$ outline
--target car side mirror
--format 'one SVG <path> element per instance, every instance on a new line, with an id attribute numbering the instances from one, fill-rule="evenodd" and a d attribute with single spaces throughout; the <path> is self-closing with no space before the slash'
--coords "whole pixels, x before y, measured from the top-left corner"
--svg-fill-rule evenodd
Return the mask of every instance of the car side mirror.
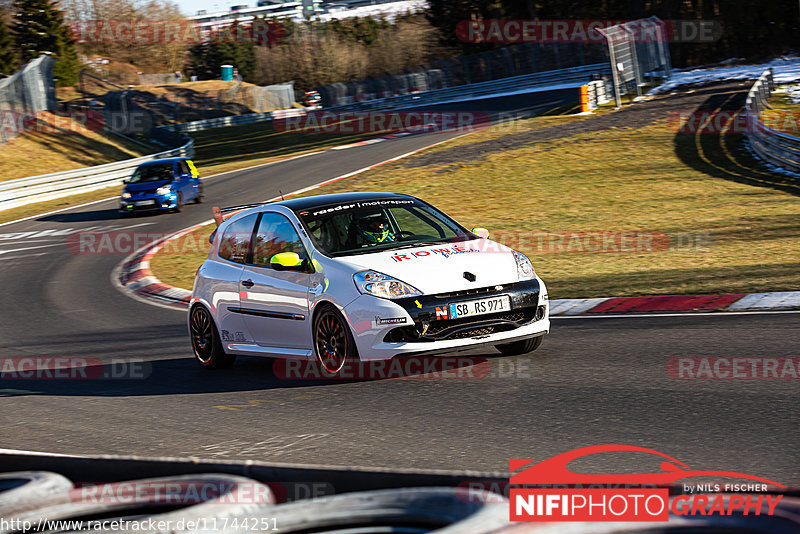
<path id="1" fill-rule="evenodd" d="M 291 252 L 284 252 L 273 255 L 270 260 L 270 265 L 274 270 L 283 271 L 287 270 L 292 271 L 303 271 L 305 268 L 305 262 L 301 259 L 297 253 Z"/>
<path id="2" fill-rule="evenodd" d="M 489 230 L 485 228 L 477 227 L 471 230 L 473 234 L 477 235 L 479 238 L 483 239 L 487 239 L 489 235 Z"/>
<path id="3" fill-rule="evenodd" d="M 129 183 L 129 179 L 123 179 L 122 183 L 124 184 L 122 185 L 127 185 Z"/>

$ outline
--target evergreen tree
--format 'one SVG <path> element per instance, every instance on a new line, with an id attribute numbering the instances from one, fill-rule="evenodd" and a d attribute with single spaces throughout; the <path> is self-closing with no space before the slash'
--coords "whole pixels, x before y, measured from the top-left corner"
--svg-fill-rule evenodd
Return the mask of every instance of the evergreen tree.
<path id="1" fill-rule="evenodd" d="M 62 24 L 58 29 L 56 61 L 53 67 L 54 78 L 58 86 L 75 86 L 78 82 L 78 77 L 80 69 L 80 63 L 74 41 L 66 25 Z M 59 19 L 62 14 L 59 13 Z"/>
<path id="2" fill-rule="evenodd" d="M 206 80 L 215 79 L 220 76 L 220 67 L 222 63 L 218 56 L 216 48 L 216 42 L 210 41 L 206 41 L 192 46 L 189 51 L 189 55 L 191 68 L 198 77 L 199 80 Z"/>
<path id="3" fill-rule="evenodd" d="M 461 20 L 505 19 L 579 20 L 631 20 L 656 16 L 666 21 L 675 21 L 674 30 L 679 31 L 686 22 L 684 30 L 690 33 L 685 40 L 677 39 L 669 43 L 674 66 L 687 66 L 712 62 L 733 57 L 743 57 L 758 61 L 764 60 L 777 53 L 800 49 L 800 32 L 798 28 L 798 0 L 771 0 L 767 2 L 755 2 L 743 0 L 654 0 L 646 2 L 635 2 L 631 0 L 605 0 L 601 2 L 581 2 L 574 0 L 428 0 L 428 21 L 439 30 L 440 42 L 468 54 L 504 45 L 489 43 L 464 43 L 458 39 L 457 26 Z M 720 34 L 713 38 L 695 39 L 692 33 L 700 21 L 714 21 Z"/>
<path id="4" fill-rule="evenodd" d="M 44 53 L 52 54 L 58 61 L 54 66 L 54 76 L 58 85 L 74 85 L 77 81 L 79 65 L 75 44 L 69 33 L 69 28 L 65 25 L 61 11 L 57 7 L 54 1 L 48 0 L 15 0 L 13 5 L 14 17 L 11 28 L 15 43 L 24 63 Z"/>
<path id="5" fill-rule="evenodd" d="M 15 72 L 19 66 L 18 58 L 15 49 L 13 39 L 5 24 L 0 19 L 0 77 L 5 76 L 9 76 Z"/>
<path id="6" fill-rule="evenodd" d="M 244 81 L 253 83 L 255 70 L 255 45 L 252 38 L 247 30 L 240 30 L 240 26 L 236 23 L 212 35 L 208 40 L 192 47 L 189 52 L 191 65 L 200 79 L 218 79 L 221 74 L 221 65 L 226 64 L 233 65 L 238 71 Z"/>

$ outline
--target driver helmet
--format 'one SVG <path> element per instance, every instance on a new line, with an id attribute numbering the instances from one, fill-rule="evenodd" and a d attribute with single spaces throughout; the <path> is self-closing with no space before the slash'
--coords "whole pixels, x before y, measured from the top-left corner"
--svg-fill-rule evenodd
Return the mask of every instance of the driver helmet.
<path id="1" fill-rule="evenodd" d="M 357 222 L 357 227 L 359 235 L 368 243 L 380 243 L 386 241 L 387 239 L 391 240 L 390 235 L 390 226 L 388 218 L 381 212 L 376 213 L 372 213 L 362 216 Z"/>

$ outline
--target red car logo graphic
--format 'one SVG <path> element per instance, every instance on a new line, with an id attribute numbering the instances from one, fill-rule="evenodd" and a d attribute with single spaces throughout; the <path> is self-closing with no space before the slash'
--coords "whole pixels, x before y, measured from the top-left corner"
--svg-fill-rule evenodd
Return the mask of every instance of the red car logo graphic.
<path id="1" fill-rule="evenodd" d="M 510 484 L 520 485 L 555 484 L 615 484 L 668 485 L 682 479 L 693 477 L 727 477 L 745 479 L 761 482 L 783 488 L 786 486 L 765 478 L 736 472 L 712 470 L 694 470 L 678 460 L 656 450 L 630 445 L 609 444 L 579 448 L 539 462 L 510 477 Z M 587 474 L 570 471 L 566 466 L 576 459 L 590 455 L 605 452 L 641 452 L 659 456 L 667 460 L 660 463 L 661 473 L 609 474 Z M 510 460 L 511 471 L 535 461 L 536 460 Z"/>

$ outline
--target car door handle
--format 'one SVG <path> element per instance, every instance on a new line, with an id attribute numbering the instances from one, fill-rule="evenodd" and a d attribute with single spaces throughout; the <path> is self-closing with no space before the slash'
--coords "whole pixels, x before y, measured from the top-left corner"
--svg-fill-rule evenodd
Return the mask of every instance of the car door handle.
<path id="1" fill-rule="evenodd" d="M 254 282 L 252 280 L 248 279 L 248 280 L 241 281 L 241 284 L 246 287 L 249 288 L 253 286 L 254 286 Z"/>

